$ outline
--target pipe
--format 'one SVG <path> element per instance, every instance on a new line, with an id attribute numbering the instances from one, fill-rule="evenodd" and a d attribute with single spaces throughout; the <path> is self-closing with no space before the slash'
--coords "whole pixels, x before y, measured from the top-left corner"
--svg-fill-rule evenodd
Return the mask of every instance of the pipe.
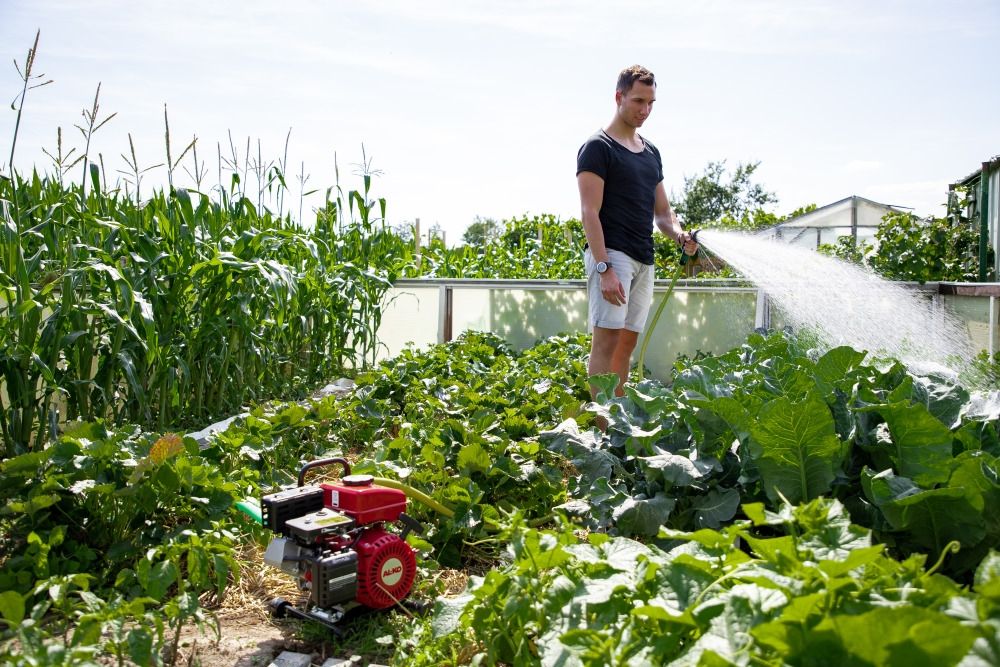
<path id="1" fill-rule="evenodd" d="M 667 291 L 660 304 L 645 334 L 637 362 L 638 366 L 638 377 L 639 381 L 644 380 L 644 356 L 653 331 L 666 303 L 670 296 L 678 280 L 686 268 L 686 264 L 690 256 L 684 251 L 682 246 L 680 266 L 672 279 Z M 691 238 L 697 242 L 698 229 L 691 233 Z"/>
<path id="2" fill-rule="evenodd" d="M 406 484 L 396 480 L 381 478 L 374 478 L 373 483 L 403 491 L 409 499 L 418 501 L 450 519 L 454 519 L 454 511 L 441 504 L 428 495 Z M 483 516 L 482 519 L 483 523 L 488 525 L 489 529 L 495 531 L 500 530 L 500 526 L 493 521 Z M 543 523 L 551 519 L 552 514 L 544 518 Z"/>
<path id="3" fill-rule="evenodd" d="M 989 213 L 989 175 L 990 162 L 983 162 L 980 174 L 980 192 L 977 203 L 980 224 L 978 254 L 979 262 L 978 282 L 986 282 L 988 274 L 988 261 Z"/>
<path id="4" fill-rule="evenodd" d="M 394 480 L 383 478 L 374 478 L 373 482 L 378 485 L 403 491 L 407 497 L 418 501 L 450 519 L 454 519 L 454 511 L 446 507 L 428 495 L 401 482 Z"/>
<path id="5" fill-rule="evenodd" d="M 427 506 L 450 519 L 454 519 L 455 512 L 426 494 L 400 481 L 376 477 L 372 482 L 378 485 L 403 491 L 406 496 Z M 259 502 L 252 497 L 236 503 L 238 509 L 258 523 L 263 525 L 262 511 Z M 299 485 L 302 486 L 305 474 L 309 469 L 340 462 L 345 468 L 345 475 L 350 473 L 349 465 L 344 459 L 338 458 L 312 461 L 301 468 L 299 476 Z M 498 528 L 497 524 L 484 517 L 483 522 L 494 528 Z"/>
<path id="6" fill-rule="evenodd" d="M 259 503 L 256 499 L 248 498 L 246 500 L 236 502 L 236 506 L 239 510 L 258 523 L 263 525 L 262 511 Z"/>

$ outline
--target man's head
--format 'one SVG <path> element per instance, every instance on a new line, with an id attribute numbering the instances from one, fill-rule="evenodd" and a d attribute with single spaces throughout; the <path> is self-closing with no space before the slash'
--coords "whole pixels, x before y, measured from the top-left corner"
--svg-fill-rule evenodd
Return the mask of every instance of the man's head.
<path id="1" fill-rule="evenodd" d="M 618 79 L 615 97 L 619 122 L 634 129 L 641 127 L 644 122 L 651 112 L 653 103 L 655 99 L 655 90 L 656 86 L 653 74 L 648 70 L 640 66 L 636 65 L 622 71 Z"/>
<path id="2" fill-rule="evenodd" d="M 647 69 L 638 65 L 634 65 L 623 70 L 619 75 L 616 88 L 616 92 L 622 95 L 627 94 L 634 84 L 638 82 L 649 85 L 655 88 L 656 84 L 654 74 Z"/>

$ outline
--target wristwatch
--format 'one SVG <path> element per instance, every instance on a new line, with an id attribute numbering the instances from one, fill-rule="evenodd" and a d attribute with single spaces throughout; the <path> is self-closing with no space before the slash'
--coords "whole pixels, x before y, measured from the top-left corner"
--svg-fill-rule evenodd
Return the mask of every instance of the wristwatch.
<path id="1" fill-rule="evenodd" d="M 596 269 L 599 274 L 603 274 L 607 271 L 609 267 L 609 263 L 603 262 L 597 262 Z"/>

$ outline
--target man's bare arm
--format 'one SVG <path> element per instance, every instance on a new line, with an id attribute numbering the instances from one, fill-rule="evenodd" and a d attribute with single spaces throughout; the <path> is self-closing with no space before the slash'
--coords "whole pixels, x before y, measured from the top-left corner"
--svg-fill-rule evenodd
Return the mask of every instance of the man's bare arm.
<path id="1" fill-rule="evenodd" d="M 596 262 L 608 261 L 602 226 L 599 217 L 599 212 L 603 203 L 604 180 L 596 174 L 586 171 L 582 171 L 577 175 L 581 201 L 581 220 L 586 236 L 589 247 Z"/>
<path id="2" fill-rule="evenodd" d="M 609 259 L 599 215 L 603 201 L 604 181 L 601 177 L 591 172 L 581 171 L 578 175 L 578 183 L 581 199 L 581 219 L 587 239 L 588 245 L 596 262 L 608 262 Z M 603 298 L 612 304 L 621 305 L 626 303 L 625 289 L 612 267 L 599 276 Z"/>
<path id="3" fill-rule="evenodd" d="M 661 232 L 682 245 L 687 254 L 692 255 L 697 251 L 698 245 L 692 238 L 690 233 L 683 230 L 668 200 L 662 180 L 655 189 L 654 220 L 655 225 Z"/>
<path id="4" fill-rule="evenodd" d="M 680 237 L 683 231 L 671 206 L 667 197 L 664 186 L 662 181 L 656 186 L 655 193 L 654 216 L 654 222 L 659 231 L 674 240 L 680 242 Z"/>

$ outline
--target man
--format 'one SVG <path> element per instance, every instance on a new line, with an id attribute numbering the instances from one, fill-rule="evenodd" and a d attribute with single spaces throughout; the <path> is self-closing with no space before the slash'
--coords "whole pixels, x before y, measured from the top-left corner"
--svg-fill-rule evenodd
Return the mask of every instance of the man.
<path id="1" fill-rule="evenodd" d="M 628 378 L 631 356 L 646 320 L 652 299 L 654 274 L 653 226 L 679 243 L 687 254 L 694 255 L 698 245 L 681 227 L 668 201 L 663 183 L 662 161 L 658 150 L 636 132 L 650 115 L 655 98 L 656 81 L 649 70 L 637 65 L 620 72 L 615 94 L 616 112 L 610 124 L 589 138 L 579 151 L 577 173 L 582 209 L 581 220 L 588 240 L 584 255 L 588 279 L 589 317 L 593 330 L 592 346 L 588 368 L 589 375 L 616 372 L 620 379 L 616 394 L 623 395 L 622 386 Z"/>

